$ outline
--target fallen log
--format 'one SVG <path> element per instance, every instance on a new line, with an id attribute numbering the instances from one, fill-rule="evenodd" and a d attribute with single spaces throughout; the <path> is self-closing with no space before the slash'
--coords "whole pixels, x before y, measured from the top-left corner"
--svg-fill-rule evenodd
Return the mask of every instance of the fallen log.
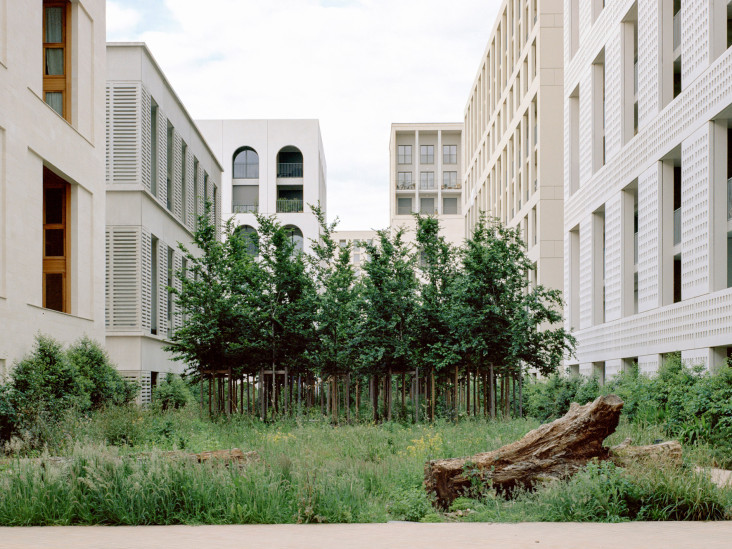
<path id="1" fill-rule="evenodd" d="M 500 492 L 509 492 L 517 486 L 530 488 L 536 481 L 567 478 L 582 468 L 593 458 L 604 460 L 609 457 L 609 450 L 602 446 L 604 439 L 615 431 L 624 402 L 617 395 L 605 395 L 583 406 L 573 403 L 565 416 L 531 431 L 520 440 L 491 452 L 481 453 L 468 458 L 434 460 L 426 463 L 424 485 L 428 493 L 434 494 L 436 506 L 447 508 L 456 497 L 467 492 L 475 480 L 484 483 L 490 482 Z"/>
<path id="2" fill-rule="evenodd" d="M 676 465 L 682 464 L 682 447 L 678 441 L 668 441 L 650 445 L 640 446 L 631 446 L 631 439 L 628 438 L 619 445 L 610 448 L 609 457 L 612 462 L 623 467 L 635 462 L 645 462 L 649 461 L 666 463 Z"/>

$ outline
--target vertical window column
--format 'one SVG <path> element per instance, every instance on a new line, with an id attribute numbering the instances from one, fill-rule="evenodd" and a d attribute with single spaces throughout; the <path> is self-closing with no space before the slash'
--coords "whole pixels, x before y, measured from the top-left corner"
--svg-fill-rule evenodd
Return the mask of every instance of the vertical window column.
<path id="1" fill-rule="evenodd" d="M 68 26 L 70 19 L 70 2 L 63 0 L 43 1 L 43 51 L 44 61 L 43 86 L 44 100 L 51 108 L 68 121 L 71 121 L 70 82 L 70 44 Z"/>
<path id="2" fill-rule="evenodd" d="M 69 223 L 70 205 L 70 185 L 50 170 L 44 167 L 43 174 L 43 307 L 65 313 L 71 313 L 70 298 L 70 270 L 69 266 L 71 253 L 70 246 Z"/>
<path id="3" fill-rule="evenodd" d="M 601 168 L 605 163 L 605 50 L 603 49 L 595 60 L 592 67 L 593 73 L 593 168 L 593 172 Z"/>

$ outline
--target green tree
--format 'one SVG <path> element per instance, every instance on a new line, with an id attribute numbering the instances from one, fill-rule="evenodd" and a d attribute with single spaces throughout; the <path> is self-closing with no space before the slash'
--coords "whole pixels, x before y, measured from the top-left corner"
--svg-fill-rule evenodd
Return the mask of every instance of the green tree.
<path id="1" fill-rule="evenodd" d="M 351 378 L 357 358 L 357 350 L 354 344 L 359 327 L 360 317 L 359 303 L 361 286 L 357 280 L 351 261 L 351 244 L 340 248 L 333 239 L 333 232 L 337 226 L 338 220 L 330 224 L 326 222 L 325 215 L 320 206 L 311 206 L 320 226 L 320 239 L 312 242 L 311 263 L 317 290 L 317 333 L 318 337 L 317 354 L 318 373 L 324 378 L 333 378 L 333 388 L 337 389 L 338 378 L 344 377 L 346 398 L 346 420 L 350 421 L 350 394 Z M 336 420 L 337 410 L 331 410 Z M 338 399 L 331 399 L 334 404 Z"/>
<path id="2" fill-rule="evenodd" d="M 378 242 L 364 246 L 370 259 L 364 266 L 365 274 L 362 311 L 363 321 L 357 343 L 361 351 L 361 360 L 367 374 L 374 377 L 374 419 L 378 422 L 378 382 L 380 376 L 386 376 L 384 396 L 387 418 L 391 420 L 391 380 L 393 373 L 409 371 L 415 364 L 414 351 L 415 347 L 417 306 L 417 292 L 418 284 L 415 272 L 415 259 L 404 239 L 404 229 L 400 228 L 392 235 L 386 230 L 378 231 Z"/>
<path id="3" fill-rule="evenodd" d="M 532 287 L 529 282 L 529 272 L 534 268 L 527 255 L 519 230 L 506 227 L 482 213 L 462 252 L 462 267 L 459 279 L 459 297 L 457 305 L 460 332 L 463 336 L 463 351 L 481 368 L 488 366 L 490 373 L 490 395 L 494 395 L 494 385 L 497 375 L 502 379 L 501 394 L 504 415 L 509 415 L 510 381 L 518 382 L 520 394 L 523 369 L 528 365 L 547 375 L 557 370 L 565 353 L 573 351 L 574 339 L 561 325 L 562 317 L 560 310 L 562 301 L 560 292 L 539 286 Z M 491 413 L 494 404 L 491 397 Z"/>

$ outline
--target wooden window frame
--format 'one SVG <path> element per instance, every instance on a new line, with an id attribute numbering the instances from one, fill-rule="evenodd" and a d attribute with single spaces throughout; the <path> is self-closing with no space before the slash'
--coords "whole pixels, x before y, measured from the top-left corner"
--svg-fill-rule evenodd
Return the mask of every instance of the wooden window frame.
<path id="1" fill-rule="evenodd" d="M 43 85 L 43 98 L 45 102 L 47 92 L 61 92 L 63 96 L 63 110 L 62 117 L 71 122 L 71 57 L 70 53 L 71 45 L 71 35 L 69 22 L 71 17 L 71 3 L 67 0 L 43 0 L 42 31 L 43 48 L 42 63 Z M 46 8 L 57 7 L 63 8 L 62 35 L 62 42 L 58 43 L 46 43 Z M 58 49 L 60 43 L 64 53 L 64 75 L 46 75 L 46 49 Z"/>
<path id="2" fill-rule="evenodd" d="M 46 290 L 46 275 L 51 274 L 61 274 L 63 278 L 63 300 L 61 312 L 70 314 L 71 310 L 70 303 L 71 284 L 70 269 L 70 238 L 69 223 L 71 207 L 71 185 L 44 166 L 43 171 L 43 226 L 42 250 L 43 266 L 43 278 L 42 282 L 43 290 L 43 307 L 47 309 Z M 64 202 L 62 212 L 62 222 L 53 224 L 46 223 L 46 189 L 59 188 L 64 190 Z M 46 233 L 47 229 L 63 229 L 63 240 L 64 256 L 46 256 Z"/>

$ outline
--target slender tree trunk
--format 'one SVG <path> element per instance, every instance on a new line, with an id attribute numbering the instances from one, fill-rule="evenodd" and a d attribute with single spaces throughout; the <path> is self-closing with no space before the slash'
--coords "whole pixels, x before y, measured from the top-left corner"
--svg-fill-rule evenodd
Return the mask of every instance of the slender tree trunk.
<path id="1" fill-rule="evenodd" d="M 258 383 L 260 406 L 261 418 L 263 422 L 266 422 L 266 413 L 265 390 L 264 391 L 265 382 L 264 369 L 263 366 L 260 368 L 259 385 Z"/>
<path id="2" fill-rule="evenodd" d="M 466 374 L 466 412 L 467 416 L 471 416 L 471 401 L 470 378 L 470 368 L 468 367 Z"/>
<path id="3" fill-rule="evenodd" d="M 415 367 L 415 381 L 414 385 L 415 387 L 415 391 L 414 406 L 415 410 L 414 414 L 415 418 L 415 423 L 419 423 L 420 399 L 420 384 L 419 371 L 418 367 Z"/>
<path id="4" fill-rule="evenodd" d="M 435 370 L 434 365 L 431 369 L 430 376 L 430 421 L 433 422 L 435 421 L 436 391 L 435 384 Z"/>
<path id="5" fill-rule="evenodd" d="M 406 373 L 402 370 L 401 381 L 401 408 L 400 417 L 406 418 Z"/>
<path id="6" fill-rule="evenodd" d="M 495 388 L 495 376 L 494 367 L 491 362 L 489 369 L 489 408 L 490 416 L 491 420 L 495 420 L 496 416 Z"/>
<path id="7" fill-rule="evenodd" d="M 360 408 L 360 381 L 356 381 L 355 390 L 355 418 L 358 423 L 359 418 Z"/>
<path id="8" fill-rule="evenodd" d="M 379 423 L 378 402 L 378 387 L 379 385 L 378 380 L 378 376 L 373 376 L 371 379 L 373 388 L 372 392 L 373 414 L 373 419 L 375 423 Z"/>
<path id="9" fill-rule="evenodd" d="M 350 372 L 347 372 L 345 380 L 345 396 L 346 402 L 345 406 L 346 412 L 346 423 L 350 425 L 351 419 L 350 415 L 351 409 L 351 376 Z"/>
<path id="10" fill-rule="evenodd" d="M 454 414 L 456 423 L 458 421 L 459 411 L 459 372 L 457 364 L 454 369 Z"/>
<path id="11" fill-rule="evenodd" d="M 200 409 L 201 417 L 203 417 L 204 413 L 204 401 L 203 394 L 204 378 L 202 372 L 201 374 L 199 383 L 200 403 Z"/>
<path id="12" fill-rule="evenodd" d="M 392 422 L 392 405 L 393 401 L 392 388 L 393 375 L 391 367 L 389 369 L 385 396 L 387 399 L 387 421 Z"/>

